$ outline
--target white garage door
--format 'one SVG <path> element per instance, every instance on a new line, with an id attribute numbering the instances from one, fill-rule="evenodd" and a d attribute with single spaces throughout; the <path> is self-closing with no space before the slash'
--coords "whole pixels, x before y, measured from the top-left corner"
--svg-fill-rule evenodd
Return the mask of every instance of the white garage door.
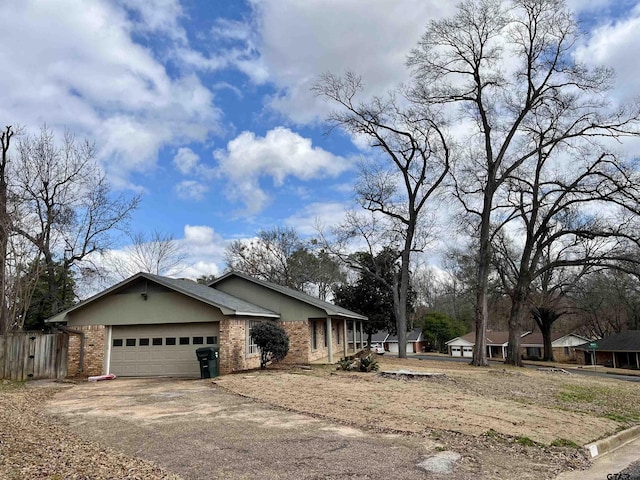
<path id="1" fill-rule="evenodd" d="M 463 356 L 466 357 L 473 357 L 473 347 L 463 347 Z"/>
<path id="2" fill-rule="evenodd" d="M 391 342 L 387 345 L 389 345 L 389 352 L 392 353 L 398 353 L 399 351 L 399 344 L 396 342 Z M 406 352 L 409 353 L 414 353 L 413 350 L 414 343 L 412 342 L 408 342 L 406 346 Z"/>
<path id="3" fill-rule="evenodd" d="M 457 346 L 452 346 L 451 349 L 451 355 L 454 356 L 460 357 L 461 355 L 461 347 Z"/>
<path id="4" fill-rule="evenodd" d="M 112 333 L 110 363 L 110 372 L 118 376 L 181 376 L 200 377 L 200 368 L 195 352 L 197 348 L 218 345 L 219 323 L 197 324 L 191 324 L 140 325 L 132 326 L 113 326 Z"/>

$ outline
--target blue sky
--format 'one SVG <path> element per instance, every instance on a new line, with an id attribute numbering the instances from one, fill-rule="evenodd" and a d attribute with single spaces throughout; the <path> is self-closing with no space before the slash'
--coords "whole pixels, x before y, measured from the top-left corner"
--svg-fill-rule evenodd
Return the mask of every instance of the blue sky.
<path id="1" fill-rule="evenodd" d="M 142 193 L 143 201 L 132 222 L 135 231 L 159 230 L 173 234 L 190 255 L 182 275 L 193 276 L 222 272 L 224 248 L 229 240 L 252 237 L 260 229 L 289 225 L 309 235 L 317 218 L 326 225 L 335 225 L 350 202 L 357 159 L 368 152 L 337 131 L 325 136 L 322 121 L 331 109 L 309 90 L 323 72 L 343 73 L 348 68 L 362 75 L 368 93 L 380 94 L 408 78 L 404 58 L 423 32 L 428 20 L 453 13 L 455 3 L 430 0 L 181 0 L 52 0 L 46 1 L 16 0 L 5 6 L 0 23 L 0 58 L 2 62 L 0 117 L 5 124 L 20 124 L 35 132 L 45 121 L 56 133 L 66 128 L 97 143 L 99 158 L 115 190 Z M 635 1 L 605 0 L 574 0 L 568 3 L 576 10 L 588 37 L 575 54 L 618 69 L 615 95 L 624 100 L 639 94 L 637 53 L 640 49 L 640 8 Z"/>

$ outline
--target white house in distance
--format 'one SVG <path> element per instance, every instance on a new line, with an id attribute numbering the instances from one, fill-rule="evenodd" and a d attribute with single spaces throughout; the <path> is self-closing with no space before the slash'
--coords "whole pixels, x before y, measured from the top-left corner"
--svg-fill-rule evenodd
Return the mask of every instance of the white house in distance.
<path id="1" fill-rule="evenodd" d="M 576 361 L 576 347 L 590 341 L 586 338 L 572 333 L 568 334 L 552 333 L 552 347 L 555 361 Z M 509 333 L 505 331 L 487 331 L 486 336 L 487 357 L 502 360 L 506 359 Z M 543 338 L 541 333 L 535 333 L 528 331 L 521 334 L 521 358 L 533 360 L 543 358 Z M 457 337 L 446 342 L 449 355 L 454 356 L 472 358 L 475 344 L 475 332 L 471 332 L 463 336 Z"/>

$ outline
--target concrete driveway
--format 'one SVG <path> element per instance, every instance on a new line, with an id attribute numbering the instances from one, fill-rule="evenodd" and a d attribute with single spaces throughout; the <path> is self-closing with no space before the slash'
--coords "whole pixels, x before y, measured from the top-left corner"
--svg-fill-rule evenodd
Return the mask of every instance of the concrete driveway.
<path id="1" fill-rule="evenodd" d="M 80 384 L 59 393 L 47 406 L 48 413 L 86 439 L 97 441 L 120 452 L 152 461 L 188 479 L 224 478 L 229 479 L 271 478 L 275 479 L 344 478 L 356 479 L 389 477 L 398 478 L 435 478 L 416 465 L 434 453 L 434 443 L 425 438 L 373 433 L 331 423 L 308 416 L 279 410 L 229 393 L 204 380 L 148 379 L 119 379 L 114 381 Z M 466 478 L 471 472 L 459 464 L 455 475 L 447 474 L 441 478 Z"/>

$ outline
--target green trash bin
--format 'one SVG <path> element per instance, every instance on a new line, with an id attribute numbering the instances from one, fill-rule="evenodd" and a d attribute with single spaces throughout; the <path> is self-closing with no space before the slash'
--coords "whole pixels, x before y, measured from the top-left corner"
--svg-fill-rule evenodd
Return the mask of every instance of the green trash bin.
<path id="1" fill-rule="evenodd" d="M 219 347 L 204 347 L 196 349 L 196 355 L 200 365 L 200 370 L 201 378 L 216 378 L 219 374 Z"/>

